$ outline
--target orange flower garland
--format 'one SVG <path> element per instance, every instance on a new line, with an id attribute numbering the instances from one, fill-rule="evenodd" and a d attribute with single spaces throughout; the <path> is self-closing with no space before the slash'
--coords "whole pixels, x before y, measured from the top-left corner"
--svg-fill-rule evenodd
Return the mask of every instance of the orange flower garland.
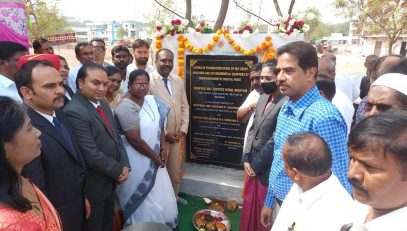
<path id="1" fill-rule="evenodd" d="M 271 36 L 266 36 L 264 41 L 254 48 L 249 50 L 246 49 L 235 43 L 234 39 L 231 38 L 229 30 L 225 29 L 221 30 L 218 30 L 212 38 L 212 41 L 208 43 L 205 47 L 201 48 L 197 48 L 191 45 L 187 38 L 180 34 L 177 39 L 178 41 L 178 52 L 177 56 L 178 66 L 178 76 L 183 77 L 184 73 L 184 62 L 185 48 L 189 51 L 194 54 L 204 54 L 209 51 L 213 50 L 219 40 L 221 35 L 225 37 L 227 41 L 232 47 L 236 52 L 240 52 L 244 55 L 254 55 L 263 52 L 262 62 L 275 58 L 275 51 L 273 47 Z M 155 48 L 158 50 L 162 48 L 162 36 L 157 36 L 155 39 Z"/>

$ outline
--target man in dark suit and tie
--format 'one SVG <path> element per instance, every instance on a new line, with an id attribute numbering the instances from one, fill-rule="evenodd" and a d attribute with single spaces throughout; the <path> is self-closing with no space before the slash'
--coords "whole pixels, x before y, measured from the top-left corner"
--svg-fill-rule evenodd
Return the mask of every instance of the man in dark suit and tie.
<path id="1" fill-rule="evenodd" d="M 103 100 L 106 92 L 109 80 L 105 69 L 100 65 L 93 63 L 88 63 L 79 69 L 76 82 L 78 90 L 69 103 L 64 107 L 64 111 L 68 117 L 79 143 L 79 147 L 85 158 L 87 166 L 87 176 L 85 188 L 85 192 L 91 203 L 92 211 L 90 216 L 85 225 L 85 229 L 99 231 L 104 230 L 109 231 L 113 230 L 114 197 L 114 191 L 116 184 L 121 184 L 127 179 L 130 167 L 127 154 L 117 132 L 112 113 L 107 103 Z"/>
<path id="2" fill-rule="evenodd" d="M 270 169 L 273 159 L 274 139 L 273 135 L 276 127 L 277 117 L 282 106 L 286 102 L 288 98 L 283 96 L 277 87 L 276 81 L 277 77 L 275 73 L 276 65 L 276 61 L 272 60 L 263 64 L 260 75 L 261 86 L 264 92 L 260 97 L 255 112 L 254 122 L 248 133 L 248 137 L 246 145 L 243 151 L 242 160 L 246 174 L 245 189 L 243 197 L 243 206 L 240 224 L 240 230 L 255 231 L 270 230 L 270 227 L 263 227 L 260 221 L 260 214 L 267 191 Z"/>
<path id="3" fill-rule="evenodd" d="M 64 230 L 82 230 L 85 219 L 85 214 L 89 215 L 89 206 L 85 206 L 84 188 L 86 175 L 86 168 L 85 163 L 74 136 L 64 113 L 60 109 L 63 105 L 64 89 L 62 85 L 62 79 L 52 63 L 48 61 L 32 60 L 24 64 L 17 74 L 16 83 L 20 95 L 27 107 L 27 113 L 31 120 L 34 127 L 40 130 L 41 134 L 40 138 L 42 143 L 41 151 L 41 155 L 24 167 L 23 174 L 30 179 L 45 193 L 47 197 L 56 208 L 61 218 L 63 224 Z"/>

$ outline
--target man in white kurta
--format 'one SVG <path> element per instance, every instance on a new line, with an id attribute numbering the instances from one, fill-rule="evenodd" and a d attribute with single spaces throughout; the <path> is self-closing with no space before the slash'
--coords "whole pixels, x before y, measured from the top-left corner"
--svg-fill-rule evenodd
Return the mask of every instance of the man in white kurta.
<path id="1" fill-rule="evenodd" d="M 353 205 L 353 201 L 351 197 L 341 184 L 335 175 L 332 174 L 328 179 L 311 189 L 305 192 L 296 184 L 293 185 L 283 203 L 276 220 L 272 228 L 273 231 L 284 231 L 291 227 L 295 230 L 304 230 L 315 231 L 319 230 L 324 231 L 331 230 L 335 230 L 339 231 L 341 226 L 345 223 L 351 221 L 350 211 Z"/>
<path id="2" fill-rule="evenodd" d="M 300 230 L 301 231 L 339 231 L 342 225 L 352 220 L 351 211 L 354 203 L 352 198 L 342 185 L 336 176 L 331 172 L 332 156 L 328 146 L 322 138 L 313 133 L 306 133 L 302 132 L 290 136 L 284 146 L 283 153 L 284 164 L 287 175 L 292 179 L 294 183 L 282 204 L 276 219 L 272 227 L 272 231 Z"/>

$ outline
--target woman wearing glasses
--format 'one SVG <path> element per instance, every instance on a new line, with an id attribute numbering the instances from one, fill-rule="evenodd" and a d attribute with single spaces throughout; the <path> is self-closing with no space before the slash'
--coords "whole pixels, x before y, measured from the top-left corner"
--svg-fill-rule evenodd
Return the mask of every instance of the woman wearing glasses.
<path id="1" fill-rule="evenodd" d="M 168 150 L 165 146 L 164 122 L 169 110 L 168 106 L 160 100 L 152 95 L 148 95 L 150 78 L 147 72 L 143 70 L 135 70 L 129 74 L 128 91 L 124 97 L 117 105 L 115 109 L 115 116 L 121 129 L 123 142 L 126 148 L 130 163 L 133 168 L 127 181 L 118 187 L 117 191 L 125 222 L 125 226 L 132 224 L 144 222 L 156 222 L 165 224 L 174 229 L 177 227 L 177 217 L 178 213 L 176 199 L 168 173 L 165 166 L 168 154 Z"/>

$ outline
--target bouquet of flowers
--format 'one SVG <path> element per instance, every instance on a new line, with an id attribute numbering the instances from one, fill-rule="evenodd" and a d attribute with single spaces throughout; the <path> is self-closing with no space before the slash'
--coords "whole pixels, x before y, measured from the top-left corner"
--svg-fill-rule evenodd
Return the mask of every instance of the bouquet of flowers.
<path id="1" fill-rule="evenodd" d="M 184 34 L 187 30 L 188 20 L 180 19 L 172 19 L 171 21 L 167 21 L 156 25 L 156 36 L 158 37 L 162 37 L 162 39 L 165 35 L 169 35 L 173 36 L 177 34 Z"/>
<path id="2" fill-rule="evenodd" d="M 213 33 L 213 28 L 209 26 L 210 25 L 204 22 L 205 21 L 200 21 L 199 24 L 196 25 L 195 32 L 202 33 Z"/>
<path id="3" fill-rule="evenodd" d="M 246 23 L 244 23 L 236 30 L 232 32 L 235 34 L 248 34 L 253 33 L 253 28 L 250 24 Z"/>
<path id="4" fill-rule="evenodd" d="M 279 35 L 292 35 L 300 33 L 303 33 L 309 30 L 309 26 L 304 23 L 304 21 L 298 20 L 295 19 L 290 17 L 286 20 L 280 19 L 275 25 L 274 24 L 275 28 L 274 32 L 279 33 L 281 34 Z"/>

